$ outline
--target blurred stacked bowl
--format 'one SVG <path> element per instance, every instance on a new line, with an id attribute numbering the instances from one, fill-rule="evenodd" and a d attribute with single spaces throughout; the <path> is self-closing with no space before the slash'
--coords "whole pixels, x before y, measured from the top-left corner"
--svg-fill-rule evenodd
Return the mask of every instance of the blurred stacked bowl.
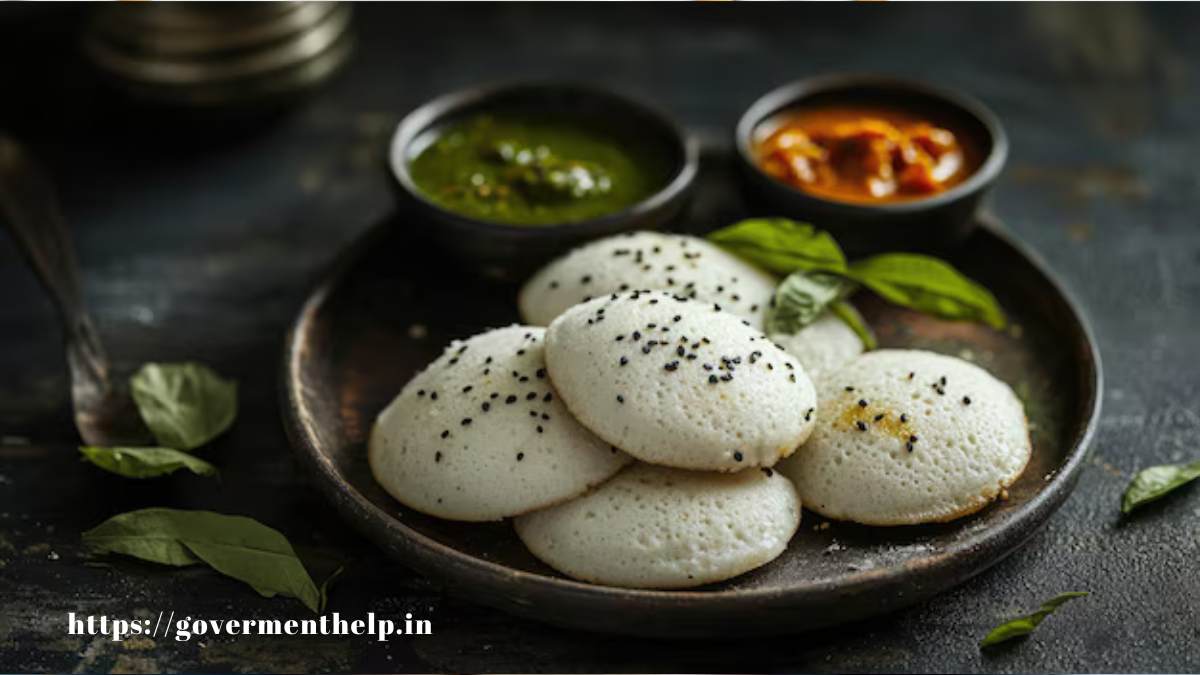
<path id="1" fill-rule="evenodd" d="M 215 2 L 111 3 L 97 12 L 84 38 L 85 54 L 116 86 L 135 99 L 177 106 L 201 108 L 249 108 L 288 100 L 326 81 L 342 66 L 351 51 L 350 6 L 346 2 Z"/>

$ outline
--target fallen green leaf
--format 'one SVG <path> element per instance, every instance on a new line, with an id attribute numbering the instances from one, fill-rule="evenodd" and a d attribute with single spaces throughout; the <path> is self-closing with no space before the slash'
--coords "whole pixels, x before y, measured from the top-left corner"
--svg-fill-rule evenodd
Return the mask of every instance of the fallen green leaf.
<path id="1" fill-rule="evenodd" d="M 196 474 L 216 477 L 218 471 L 212 464 L 183 452 L 167 448 L 155 447 L 133 448 L 109 448 L 85 446 L 78 448 L 86 460 L 107 471 L 130 478 L 147 478 L 167 475 L 181 469 L 187 469 Z"/>
<path id="2" fill-rule="evenodd" d="M 1089 592 L 1065 592 L 1044 604 L 1041 608 L 1028 615 L 1006 622 L 990 632 L 981 643 L 981 647 L 987 647 L 1021 636 L 1029 634 L 1047 617 L 1068 601 L 1089 595 Z"/>
<path id="3" fill-rule="evenodd" d="M 1122 512 L 1127 514 L 1139 507 L 1162 498 L 1178 488 L 1200 477 L 1200 461 L 1188 464 L 1151 466 L 1143 470 L 1131 481 L 1124 494 Z"/>
<path id="4" fill-rule="evenodd" d="M 996 328 L 1003 328 L 1006 324 L 1004 314 L 993 295 L 986 289 L 963 275 L 946 262 L 929 256 L 904 253 L 887 253 L 856 261 L 850 264 L 848 274 L 894 304 L 915 309 L 948 319 L 984 322 Z"/>
<path id="5" fill-rule="evenodd" d="M 191 450 L 208 442 L 230 427 L 236 417 L 237 401 L 237 384 L 220 377 L 209 368 L 196 363 L 164 364 L 150 363 L 140 369 L 131 380 L 132 395 L 142 418 L 160 445 L 178 450 Z"/>
<path id="6" fill-rule="evenodd" d="M 838 317 L 853 330 L 863 343 L 865 350 L 869 351 L 877 348 L 877 340 L 873 332 L 850 303 L 843 301 L 836 301 L 829 306 L 829 311 Z"/>
<path id="7" fill-rule="evenodd" d="M 297 598 L 315 613 L 320 610 L 320 593 L 286 538 L 277 531 L 249 518 L 211 512 L 152 508 L 116 515 L 83 535 L 84 542 L 99 552 L 118 553 L 169 565 L 188 565 L 203 561 L 223 574 L 245 582 L 267 597 L 277 594 Z"/>
<path id="8" fill-rule="evenodd" d="M 823 272 L 801 272 L 791 273 L 775 290 L 774 299 L 765 324 L 767 333 L 793 335 L 817 319 L 831 304 L 840 300 L 853 291 L 856 285 L 840 276 Z"/>
<path id="9" fill-rule="evenodd" d="M 831 235 L 810 225 L 780 218 L 746 220 L 708 234 L 708 240 L 738 256 L 773 272 L 786 275 L 798 271 L 811 271 L 818 270 L 841 272 L 846 270 L 846 259 L 841 249 Z"/>

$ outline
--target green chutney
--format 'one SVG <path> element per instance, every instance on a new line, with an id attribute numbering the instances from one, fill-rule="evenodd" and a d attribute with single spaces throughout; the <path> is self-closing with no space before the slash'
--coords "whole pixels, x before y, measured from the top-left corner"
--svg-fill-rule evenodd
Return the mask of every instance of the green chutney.
<path id="1" fill-rule="evenodd" d="M 622 211 L 654 193 L 667 181 L 662 159 L 638 155 L 637 145 L 617 134 L 573 121 L 551 118 L 480 115 L 445 131 L 410 163 L 410 173 L 419 190 L 429 199 L 449 209 L 473 217 L 516 225 L 549 225 L 581 221 Z"/>

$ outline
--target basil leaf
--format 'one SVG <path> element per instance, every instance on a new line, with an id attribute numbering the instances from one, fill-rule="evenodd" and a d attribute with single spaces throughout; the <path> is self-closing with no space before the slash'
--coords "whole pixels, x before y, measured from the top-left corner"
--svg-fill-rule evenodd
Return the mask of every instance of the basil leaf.
<path id="1" fill-rule="evenodd" d="M 216 476 L 218 472 L 212 464 L 188 454 L 173 449 L 157 447 L 133 448 L 109 448 L 84 446 L 79 448 L 85 459 L 106 471 L 130 478 L 148 478 L 166 475 L 185 468 L 198 475 Z"/>
<path id="2" fill-rule="evenodd" d="M 888 253 L 857 261 L 850 265 L 848 274 L 894 304 L 920 310 L 943 318 L 984 322 L 996 328 L 1003 328 L 1006 323 L 1004 315 L 993 295 L 983 287 L 967 278 L 946 262 L 926 255 L 899 253 Z"/>
<path id="3" fill-rule="evenodd" d="M 1122 512 L 1127 514 L 1138 507 L 1162 498 L 1176 489 L 1200 477 L 1200 461 L 1189 464 L 1152 466 L 1141 471 L 1128 486 L 1123 498 Z"/>
<path id="4" fill-rule="evenodd" d="M 99 552 L 118 553 L 165 564 L 184 565 L 203 561 L 221 573 L 247 583 L 260 593 L 269 597 L 276 594 L 297 598 L 315 613 L 319 610 L 320 594 L 289 542 L 281 533 L 250 518 L 226 515 L 212 512 L 152 508 L 116 515 L 83 535 L 84 542 Z"/>
<path id="5" fill-rule="evenodd" d="M 745 220 L 709 234 L 707 239 L 738 256 L 776 273 L 785 274 L 803 270 L 824 270 L 842 273 L 846 268 L 846 259 L 841 249 L 831 235 L 810 225 L 780 218 Z"/>
<path id="6" fill-rule="evenodd" d="M 160 445 L 178 450 L 189 450 L 203 445 L 227 429 L 236 418 L 237 396 L 237 383 L 222 379 L 209 368 L 195 363 L 169 364 L 150 363 L 140 369 L 131 380 L 132 395 L 142 418 Z"/>
<path id="7" fill-rule="evenodd" d="M 1021 636 L 1029 634 L 1047 617 L 1068 601 L 1089 595 L 1089 592 L 1065 592 L 1044 604 L 1041 608 L 1030 614 L 1005 623 L 990 632 L 981 643 L 981 647 L 987 647 Z"/>
<path id="8" fill-rule="evenodd" d="M 869 351 L 877 348 L 877 341 L 873 332 L 863 320 L 860 314 L 847 302 L 840 300 L 830 304 L 829 310 L 851 328 L 862 341 L 865 350 Z"/>
<path id="9" fill-rule="evenodd" d="M 767 334 L 795 334 L 818 318 L 830 304 L 836 302 L 854 290 L 855 284 L 839 276 L 823 272 L 795 272 L 787 277 L 776 289 L 772 305 L 765 324 Z"/>

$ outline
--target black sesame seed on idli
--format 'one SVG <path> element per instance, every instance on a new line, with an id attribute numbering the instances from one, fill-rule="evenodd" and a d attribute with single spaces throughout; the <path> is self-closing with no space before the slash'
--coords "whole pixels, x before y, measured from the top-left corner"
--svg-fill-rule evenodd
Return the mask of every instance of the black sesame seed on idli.
<path id="1" fill-rule="evenodd" d="M 377 419 L 369 441 L 369 462 L 376 480 L 397 500 L 419 511 L 447 519 L 469 521 L 498 520 L 571 499 L 610 477 L 630 460 L 625 454 L 612 452 L 611 447 L 579 425 L 553 396 L 548 380 L 537 375 L 545 371 L 543 328 L 513 326 L 490 331 L 452 345 L 423 371 L 415 376 Z"/>

